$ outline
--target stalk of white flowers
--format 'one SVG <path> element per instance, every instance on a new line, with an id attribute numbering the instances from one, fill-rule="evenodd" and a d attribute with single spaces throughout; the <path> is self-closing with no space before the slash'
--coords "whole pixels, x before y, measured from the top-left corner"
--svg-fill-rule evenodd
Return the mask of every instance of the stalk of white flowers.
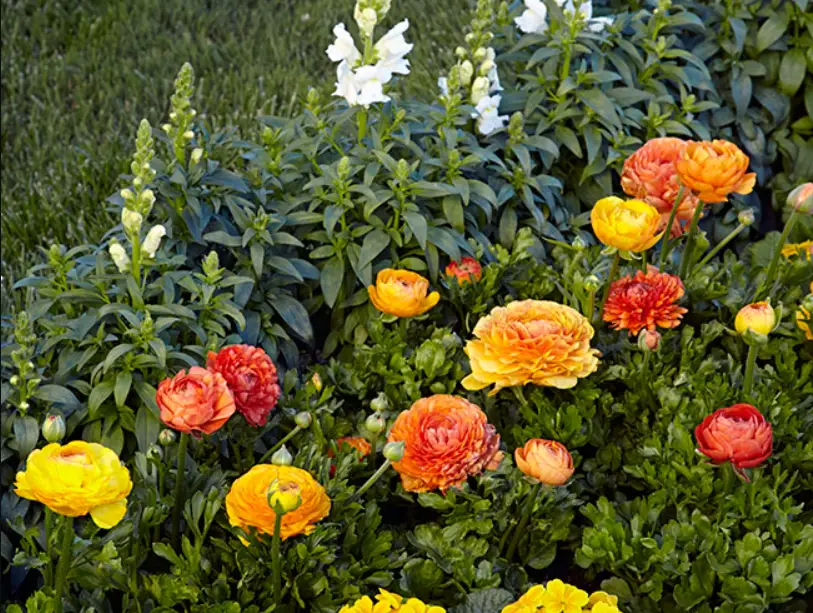
<path id="1" fill-rule="evenodd" d="M 161 240 L 166 234 L 166 230 L 164 226 L 159 224 L 154 226 L 151 228 L 142 244 L 142 248 L 145 255 L 149 258 L 154 258 L 157 251 L 160 245 Z"/>
<path id="2" fill-rule="evenodd" d="M 203 149 L 197 146 L 192 152 L 190 157 L 190 161 L 192 165 L 198 164 L 202 158 L 203 153 Z"/>
<path id="3" fill-rule="evenodd" d="M 125 207 L 122 210 L 122 225 L 129 236 L 135 236 L 137 241 L 138 233 L 139 233 L 143 222 L 143 218 L 141 214 L 131 209 Z"/>
<path id="4" fill-rule="evenodd" d="M 130 266 L 130 261 L 129 257 L 121 244 L 116 241 L 111 241 L 109 248 L 109 253 L 120 273 L 124 273 L 128 271 Z"/>

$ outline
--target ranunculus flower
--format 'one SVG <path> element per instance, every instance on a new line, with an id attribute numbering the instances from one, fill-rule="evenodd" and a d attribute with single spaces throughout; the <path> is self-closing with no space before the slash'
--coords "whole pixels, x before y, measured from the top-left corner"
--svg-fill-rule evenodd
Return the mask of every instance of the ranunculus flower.
<path id="1" fill-rule="evenodd" d="M 686 142 L 677 138 L 664 137 L 651 139 L 624 161 L 621 184 L 625 194 L 644 201 L 656 208 L 660 214 L 661 219 L 659 229 L 665 230 L 679 191 L 679 184 L 675 164 L 686 147 Z M 691 190 L 685 189 L 680 201 L 671 232 L 673 236 L 681 234 L 683 230 L 681 223 L 690 221 L 697 203 L 697 197 Z"/>
<path id="2" fill-rule="evenodd" d="M 235 401 L 223 376 L 200 367 L 191 367 L 187 373 L 183 370 L 174 377 L 163 380 L 159 385 L 156 396 L 161 418 L 166 425 L 181 432 L 198 435 L 202 433 L 211 434 L 220 428 L 235 411 Z"/>
<path id="3" fill-rule="evenodd" d="M 369 597 L 365 596 L 357 600 L 352 604 L 345 605 L 340 609 L 339 613 L 388 613 L 392 612 L 409 613 L 446 613 L 445 609 L 441 607 L 429 605 L 415 598 L 406 599 L 399 595 L 380 589 L 379 593 L 376 597 L 375 603 Z"/>
<path id="4" fill-rule="evenodd" d="M 89 513 L 97 526 L 108 529 L 118 524 L 126 513 L 126 499 L 133 485 L 128 471 L 115 452 L 99 444 L 80 441 L 74 441 L 64 445 L 52 443 L 31 452 L 26 461 L 26 469 L 16 474 L 15 492 L 20 497 L 41 502 L 54 512 L 69 517 L 83 516 Z"/>
<path id="5" fill-rule="evenodd" d="M 622 251 L 641 252 L 648 250 L 659 240 L 663 233 L 659 229 L 661 222 L 661 217 L 657 209 L 642 200 L 624 200 L 614 196 L 601 199 L 597 202 L 591 211 L 591 222 L 593 230 L 600 241 L 604 244 Z"/>
<path id="6" fill-rule="evenodd" d="M 789 258 L 796 256 L 803 257 L 809 261 L 813 258 L 813 239 L 799 243 L 786 243 L 782 248 L 781 252 L 784 257 Z"/>
<path id="7" fill-rule="evenodd" d="M 610 323 L 615 330 L 627 329 L 630 336 L 636 335 L 643 329 L 655 331 L 656 327 L 673 328 L 678 326 L 686 309 L 675 304 L 684 294 L 684 286 L 678 276 L 659 272 L 655 266 L 649 266 L 647 273 L 638 270 L 634 276 L 625 276 L 612 283 L 603 314 L 603 320 Z"/>
<path id="8" fill-rule="evenodd" d="M 488 316 L 481 318 L 472 332 L 478 339 L 468 341 L 465 351 L 470 359 L 472 374 L 463 379 L 462 386 L 468 390 L 479 390 L 494 384 L 492 395 L 505 387 L 529 384 L 567 389 L 575 386 L 579 378 L 588 376 L 597 369 L 599 351 L 589 347 L 594 331 L 588 320 L 577 311 L 567 306 L 549 301 L 526 300 L 511 302 L 505 307 L 495 307 Z"/>
<path id="9" fill-rule="evenodd" d="M 478 281 L 482 275 L 482 267 L 474 258 L 468 257 L 463 257 L 460 262 L 453 261 L 445 268 L 446 276 L 455 277 L 459 284 Z"/>
<path id="10" fill-rule="evenodd" d="M 560 486 L 565 484 L 573 474 L 574 470 L 573 461 L 571 455 L 565 446 L 558 442 L 544 439 L 529 439 L 524 446 L 515 450 L 515 461 L 520 470 L 527 476 L 543 484 L 554 486 Z"/>
<path id="11" fill-rule="evenodd" d="M 307 471 L 291 466 L 279 466 L 268 464 L 260 464 L 255 466 L 235 481 L 225 499 L 226 510 L 230 525 L 239 527 L 248 533 L 249 528 L 254 528 L 260 534 L 273 535 L 276 518 L 276 514 L 269 504 L 269 488 L 272 488 L 272 493 L 297 488 L 301 503 L 296 509 L 283 515 L 281 525 L 281 539 L 285 539 L 302 534 L 310 534 L 315 528 L 314 524 L 328 515 L 331 507 L 331 502 L 324 489 Z M 244 544 L 249 544 L 242 538 Z"/>
<path id="12" fill-rule="evenodd" d="M 776 326 L 776 315 L 774 310 L 768 301 L 762 301 L 747 305 L 738 311 L 735 320 L 735 329 L 740 335 L 744 334 L 749 330 L 758 334 L 767 335 L 771 333 Z"/>
<path id="13" fill-rule="evenodd" d="M 413 492 L 425 492 L 437 489 L 445 491 L 449 488 L 464 483 L 469 476 L 477 475 L 485 469 L 496 469 L 503 455 L 499 450 L 500 438 L 493 425 L 488 424 L 486 416 L 479 407 L 462 398 L 443 394 L 439 394 L 417 400 L 410 409 L 399 414 L 389 434 L 388 442 L 404 441 L 405 445 L 404 455 L 400 461 L 393 463 L 393 467 L 400 474 L 404 489 Z"/>
<path id="14" fill-rule="evenodd" d="M 756 408 L 748 404 L 736 404 L 731 407 L 720 409 L 705 418 L 701 424 L 696 427 L 695 432 L 699 452 L 706 456 L 715 464 L 729 462 L 742 475 L 742 469 L 756 467 L 765 461 L 772 453 L 772 427 Z"/>
<path id="15" fill-rule="evenodd" d="M 390 269 L 384 269 L 377 274 L 376 285 L 368 287 L 369 297 L 374 306 L 382 312 L 404 318 L 412 317 L 423 314 L 435 306 L 438 302 L 440 297 L 438 292 L 428 293 L 429 281 L 420 275 L 411 271 Z"/>
<path id="16" fill-rule="evenodd" d="M 813 212 L 813 182 L 808 182 L 797 187 L 789 193 L 787 200 L 787 204 L 794 209 L 802 213 L 809 213 Z"/>
<path id="17" fill-rule="evenodd" d="M 744 195 L 751 193 L 756 183 L 756 173 L 747 173 L 750 160 L 734 143 L 723 140 L 697 142 L 689 141 L 679 160 L 675 163 L 680 182 L 695 192 L 698 198 L 706 203 L 725 202 L 732 192 Z"/>
<path id="18" fill-rule="evenodd" d="M 356 436 L 357 437 L 341 437 L 336 440 L 337 448 L 341 451 L 343 447 L 351 448 L 357 451 L 362 459 L 365 457 L 371 452 L 371 445 L 365 438 Z M 327 454 L 332 458 L 332 450 Z"/>
<path id="19" fill-rule="evenodd" d="M 245 345 L 233 345 L 222 348 L 218 353 L 208 352 L 207 367 L 210 371 L 222 374 L 234 398 L 236 408 L 246 419 L 249 424 L 255 427 L 260 427 L 266 424 L 270 412 L 276 405 L 281 393 L 276 369 L 271 359 L 262 348 Z"/>

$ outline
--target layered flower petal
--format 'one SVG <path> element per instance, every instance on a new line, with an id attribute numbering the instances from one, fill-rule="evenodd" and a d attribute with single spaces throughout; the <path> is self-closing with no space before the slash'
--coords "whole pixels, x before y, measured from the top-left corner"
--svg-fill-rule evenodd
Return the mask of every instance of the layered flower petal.
<path id="1" fill-rule="evenodd" d="M 156 401 L 160 410 L 160 417 L 166 425 L 181 432 L 198 435 L 202 433 L 211 434 L 223 426 L 236 409 L 234 398 L 223 376 L 200 367 L 191 367 L 188 374 L 183 370 L 173 378 L 166 379 L 159 384 L 156 396 Z"/>
<path id="2" fill-rule="evenodd" d="M 636 335 L 643 329 L 653 332 L 657 327 L 666 328 L 675 328 L 688 310 L 675 304 L 684 294 L 684 287 L 679 277 L 665 273 L 659 273 L 656 267 L 650 266 L 647 272 L 637 271 L 634 276 L 626 276 L 613 282 L 604 309 L 603 320 L 610 323 L 615 330 L 627 329 L 630 336 Z"/>
<path id="3" fill-rule="evenodd" d="M 661 223 L 661 217 L 657 209 L 642 200 L 629 200 L 625 201 L 620 198 L 612 196 L 598 200 L 591 211 L 591 222 L 593 230 L 599 240 L 604 244 L 622 251 L 641 252 L 648 250 L 659 240 L 663 233 L 660 229 Z"/>
<path id="4" fill-rule="evenodd" d="M 757 466 L 764 462 L 772 453 L 772 428 L 759 411 L 750 404 L 736 404 L 731 407 L 720 409 L 707 417 L 694 431 L 698 446 L 698 451 L 709 458 L 715 464 L 731 462 L 735 469 L 740 470 Z"/>
<path id="5" fill-rule="evenodd" d="M 470 257 L 463 257 L 460 262 L 453 261 L 446 267 L 445 271 L 447 276 L 456 278 L 459 285 L 478 281 L 482 275 L 482 268 L 478 261 Z"/>
<path id="6" fill-rule="evenodd" d="M 572 457 L 565 446 L 558 442 L 542 439 L 530 439 L 523 447 L 515 449 L 515 461 L 520 470 L 527 476 L 543 484 L 554 486 L 560 486 L 565 484 L 573 474 L 574 470 Z"/>
<path id="7" fill-rule="evenodd" d="M 688 188 L 694 191 L 698 198 L 707 203 L 726 202 L 731 192 L 745 195 L 752 192 L 756 181 L 756 174 L 747 172 L 750 161 L 749 157 L 734 144 L 723 140 L 715 140 L 710 142 L 706 141 L 699 142 L 689 141 L 675 164 L 680 182 Z"/>
<path id="8" fill-rule="evenodd" d="M 411 271 L 388 269 L 384 269 L 377 274 L 376 285 L 368 287 L 369 297 L 374 306 L 382 312 L 404 318 L 412 317 L 423 314 L 435 306 L 439 300 L 440 296 L 438 292 L 428 293 L 429 281 L 420 275 Z"/>

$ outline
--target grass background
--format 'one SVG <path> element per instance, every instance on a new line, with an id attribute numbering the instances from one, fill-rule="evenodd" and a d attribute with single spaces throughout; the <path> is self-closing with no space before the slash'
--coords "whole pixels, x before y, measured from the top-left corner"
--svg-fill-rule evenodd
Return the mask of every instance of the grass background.
<path id="1" fill-rule="evenodd" d="M 198 79 L 193 106 L 215 127 L 233 123 L 249 134 L 256 126 L 256 115 L 294 113 L 299 107 L 299 100 L 312 85 L 329 94 L 335 79 L 335 67 L 324 54 L 335 22 L 351 23 L 355 0 L 123 0 L 65 1 L 51 0 L 2 0 L 0 107 L 2 167 L 0 178 L 2 241 L 0 263 L 4 291 L 40 258 L 40 248 L 55 242 L 71 246 L 98 239 L 113 223 L 103 204 L 106 197 L 122 185 L 117 176 L 126 171 L 138 122 L 145 116 L 155 127 L 165 121 L 174 77 L 184 61 L 192 62 Z M 400 81 L 399 87 L 404 94 L 420 95 L 435 90 L 437 77 L 452 61 L 454 47 L 462 41 L 474 0 L 394 0 L 387 27 L 406 16 L 411 20 L 407 38 L 416 45 L 410 55 L 412 74 Z"/>

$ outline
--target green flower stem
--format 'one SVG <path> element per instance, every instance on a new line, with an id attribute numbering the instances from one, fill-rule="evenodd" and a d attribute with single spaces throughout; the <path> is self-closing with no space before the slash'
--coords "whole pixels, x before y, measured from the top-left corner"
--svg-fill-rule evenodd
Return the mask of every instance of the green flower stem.
<path id="1" fill-rule="evenodd" d="M 362 108 L 357 115 L 358 140 L 359 144 L 361 144 L 366 135 L 367 129 L 367 123 L 368 113 L 367 109 Z"/>
<path id="2" fill-rule="evenodd" d="M 617 276 L 621 258 L 620 253 L 616 252 L 613 259 L 605 288 L 600 302 L 598 314 L 595 324 L 600 326 L 601 325 L 604 308 L 609 295 L 611 286 Z"/>
<path id="3" fill-rule="evenodd" d="M 646 274 L 647 270 L 648 260 L 647 253 L 645 250 L 641 255 L 641 270 Z"/>
<path id="4" fill-rule="evenodd" d="M 659 271 L 663 272 L 668 255 L 671 249 L 671 229 L 674 223 L 679 206 L 683 196 L 684 190 L 683 184 L 680 186 L 668 220 L 662 243 L 659 267 Z"/>
<path id="5" fill-rule="evenodd" d="M 302 430 L 298 425 L 293 429 L 273 446 L 263 455 L 258 463 L 261 464 L 265 462 L 272 454 L 280 448 L 298 433 Z"/>
<path id="6" fill-rule="evenodd" d="M 508 548 L 506 555 L 506 562 L 510 564 L 515 554 L 519 542 L 525 533 L 525 530 L 528 524 L 536 502 L 540 487 L 536 484 L 532 486 L 527 495 L 520 522 L 517 526 Z"/>
<path id="7" fill-rule="evenodd" d="M 134 233 L 131 237 L 132 252 L 131 265 L 131 271 L 137 286 L 140 287 L 141 279 L 141 242 L 139 233 Z"/>
<path id="8" fill-rule="evenodd" d="M 184 503 L 183 499 L 184 489 L 186 454 L 189 437 L 189 433 L 181 433 L 178 449 L 177 459 L 176 478 L 174 498 L 174 505 L 172 521 L 172 538 L 173 548 L 178 549 L 180 533 L 179 535 L 181 513 Z"/>
<path id="9" fill-rule="evenodd" d="M 763 299 L 770 291 L 774 282 L 781 256 L 782 249 L 787 241 L 797 216 L 797 211 L 794 209 L 782 233 L 778 244 L 771 260 L 765 280 L 761 286 L 759 291 L 754 299 Z"/>
<path id="10" fill-rule="evenodd" d="M 280 552 L 281 540 L 281 524 L 284 513 L 277 513 L 275 508 L 275 519 L 274 532 L 272 542 L 272 581 L 274 597 L 274 601 L 278 607 L 281 602 L 281 556 Z"/>
<path id="11" fill-rule="evenodd" d="M 74 532 L 73 517 L 64 517 L 62 532 L 62 541 L 59 553 L 59 561 L 56 572 L 55 593 L 56 604 L 55 607 L 55 613 L 62 613 L 63 609 L 63 598 L 71 561 L 71 551 L 74 538 Z"/>
<path id="12" fill-rule="evenodd" d="M 375 469 L 376 463 L 376 457 L 378 441 L 379 437 L 379 433 L 371 433 L 370 443 L 371 447 L 371 450 L 367 458 L 368 465 L 370 469 Z"/>
<path id="13" fill-rule="evenodd" d="M 399 318 L 399 328 L 404 341 L 407 342 L 408 340 L 408 336 L 409 318 Z"/>
<path id="14" fill-rule="evenodd" d="M 682 257 L 679 273 L 679 277 L 684 280 L 689 268 L 691 257 L 698 228 L 699 221 L 704 204 L 699 198 L 689 228 L 687 242 Z"/>
<path id="15" fill-rule="evenodd" d="M 756 359 L 758 351 L 757 343 L 753 343 L 749 347 L 744 378 L 743 391 L 745 396 L 750 396 L 753 387 L 753 383 Z"/>
<path id="16" fill-rule="evenodd" d="M 375 483 L 391 465 L 392 463 L 388 458 L 376 471 L 357 491 L 351 498 L 350 500 L 355 500 L 372 487 Z"/>
<path id="17" fill-rule="evenodd" d="M 595 306 L 595 292 L 590 290 L 588 300 L 588 308 L 585 314 L 588 320 L 592 320 L 594 316 Z"/>
<path id="18" fill-rule="evenodd" d="M 700 269 L 707 263 L 723 248 L 745 229 L 746 225 L 740 224 L 712 249 L 697 265 L 694 269 Z"/>
<path id="19" fill-rule="evenodd" d="M 52 544 L 54 525 L 54 513 L 46 505 L 45 510 L 45 540 L 48 563 L 45 570 L 45 587 L 51 587 L 54 573 L 53 550 Z"/>

